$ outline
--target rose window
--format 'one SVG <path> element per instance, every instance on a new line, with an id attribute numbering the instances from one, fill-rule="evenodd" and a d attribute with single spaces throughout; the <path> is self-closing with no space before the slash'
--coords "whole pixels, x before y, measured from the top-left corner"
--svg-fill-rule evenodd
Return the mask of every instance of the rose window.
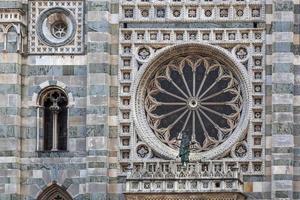
<path id="1" fill-rule="evenodd" d="M 190 160 L 198 160 L 202 158 L 213 158 L 227 152 L 236 144 L 243 139 L 248 129 L 250 111 L 249 92 L 249 83 L 247 77 L 247 71 L 228 51 L 206 44 L 182 44 L 165 50 L 166 54 L 162 51 L 151 59 L 148 63 L 141 68 L 135 83 L 134 112 L 135 126 L 139 135 L 142 139 L 153 151 L 174 160 L 178 155 L 181 141 L 184 134 L 188 136 L 191 153 Z"/>
<path id="2" fill-rule="evenodd" d="M 233 73 L 217 61 L 212 59 L 199 56 L 187 56 L 172 61 L 156 72 L 147 90 L 147 94 L 145 100 L 145 108 L 148 122 L 156 135 L 162 142 L 173 148 L 178 148 L 182 133 L 188 134 L 191 140 L 191 146 L 193 151 L 205 151 L 210 149 L 225 141 L 235 129 L 240 118 L 241 114 L 241 104 L 243 100 L 239 84 Z"/>
<path id="3" fill-rule="evenodd" d="M 44 43 L 50 46 L 57 47 L 63 46 L 70 43 L 74 39 L 76 32 L 77 25 L 76 23 L 75 16 L 68 9 L 57 7 L 53 8 L 52 8 L 44 10 L 40 15 L 37 21 L 37 34 L 40 40 Z"/>
<path id="4" fill-rule="evenodd" d="M 67 32 L 67 25 L 63 22 L 57 22 L 59 23 L 54 23 L 51 28 L 51 32 L 53 36 L 59 39 L 64 38 L 66 36 Z"/>

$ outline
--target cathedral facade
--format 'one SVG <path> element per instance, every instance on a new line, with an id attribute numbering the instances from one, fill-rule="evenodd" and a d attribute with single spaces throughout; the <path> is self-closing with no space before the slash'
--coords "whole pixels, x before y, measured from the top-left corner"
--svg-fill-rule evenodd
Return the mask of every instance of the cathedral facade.
<path id="1" fill-rule="evenodd" d="M 204 200 L 283 199 L 300 199 L 300 0 L 49 0 L 0 0 L 0 200 L 164 200 Z"/>

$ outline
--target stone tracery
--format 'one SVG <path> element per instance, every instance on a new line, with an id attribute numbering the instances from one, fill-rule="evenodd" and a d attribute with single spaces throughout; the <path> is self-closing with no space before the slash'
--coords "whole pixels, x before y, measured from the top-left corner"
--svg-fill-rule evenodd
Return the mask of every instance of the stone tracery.
<path id="1" fill-rule="evenodd" d="M 196 152 L 206 151 L 225 141 L 235 129 L 240 118 L 242 108 L 241 104 L 243 100 L 241 94 L 241 89 L 236 78 L 232 72 L 219 62 L 208 57 L 195 56 L 179 57 L 172 61 L 157 71 L 149 85 L 145 101 L 145 107 L 148 122 L 155 134 L 162 142 L 175 149 L 179 147 L 180 138 L 180 134 L 183 130 L 187 130 L 192 142 L 191 149 Z"/>
<path id="2" fill-rule="evenodd" d="M 67 33 L 67 25 L 63 22 L 57 22 L 59 23 L 54 23 L 51 28 L 52 28 L 51 31 L 54 37 L 58 38 L 59 39 L 64 38 Z"/>
<path id="3" fill-rule="evenodd" d="M 231 148 L 236 143 L 244 138 L 248 124 L 250 103 L 249 101 L 249 88 L 246 69 L 236 62 L 233 56 L 228 54 L 224 49 L 205 44 L 184 44 L 174 46 L 157 54 L 149 60 L 148 64 L 142 67 L 135 82 L 133 90 L 135 95 L 134 100 L 135 108 L 133 117 L 140 138 L 155 152 L 162 156 L 173 159 L 176 158 L 182 135 L 180 134 L 183 130 L 187 131 L 191 141 L 190 147 L 191 151 L 190 160 L 195 161 L 204 158 L 214 158 L 217 156 L 224 156 Z"/>

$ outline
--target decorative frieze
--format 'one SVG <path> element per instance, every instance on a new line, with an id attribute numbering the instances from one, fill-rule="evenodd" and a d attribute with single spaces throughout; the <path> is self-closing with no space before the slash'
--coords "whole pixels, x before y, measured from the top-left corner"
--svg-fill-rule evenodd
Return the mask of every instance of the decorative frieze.
<path id="1" fill-rule="evenodd" d="M 167 162 L 148 163 L 144 162 L 135 165 L 131 172 L 127 173 L 126 190 L 126 194 L 153 193 L 165 194 L 177 192 L 184 193 L 197 193 L 201 190 L 201 193 L 209 193 L 212 191 L 216 192 L 220 191 L 227 192 L 232 192 L 243 193 L 243 183 L 240 174 L 232 163 L 224 168 L 224 164 L 219 162 L 211 162 L 191 163 L 184 167 L 179 163 Z"/>
<path id="2" fill-rule="evenodd" d="M 227 43 L 232 44 L 239 43 L 237 44 L 250 43 L 261 43 L 264 39 L 264 29 L 251 29 L 243 28 L 239 29 L 231 28 L 226 28 L 218 29 L 220 28 L 208 29 L 178 29 L 180 28 L 172 29 L 165 29 L 161 28 L 157 29 L 152 28 L 146 29 L 133 29 L 125 28 L 121 30 L 121 36 L 120 34 L 121 43 L 128 43 L 128 46 L 130 43 L 141 44 L 149 43 L 152 44 L 174 44 L 180 42 L 207 42 L 215 44 L 221 43 Z M 256 44 L 255 48 L 252 53 L 262 54 L 261 49 L 261 45 Z M 127 50 L 130 51 L 130 48 Z"/>
<path id="3" fill-rule="evenodd" d="M 264 7 L 261 0 L 244 1 L 232 0 L 225 0 L 221 1 L 217 0 L 212 1 L 198 0 L 123 0 L 119 11 L 120 15 L 120 22 L 133 22 L 165 21 L 186 21 L 190 22 L 197 21 L 218 21 L 222 22 L 235 21 L 264 21 Z"/>
<path id="4" fill-rule="evenodd" d="M 201 200 L 205 199 L 214 200 L 245 200 L 246 196 L 240 193 L 234 192 L 230 193 L 228 192 L 204 193 L 206 192 L 190 193 L 184 193 L 180 192 L 182 193 L 171 193 L 173 194 L 168 193 L 164 194 L 158 193 L 145 194 L 127 193 L 125 195 L 126 200 L 166 200 L 164 199 L 173 200 L 179 200 L 177 199 L 184 200 Z"/>
<path id="5" fill-rule="evenodd" d="M 0 7 L 0 23 L 19 23 L 25 25 L 27 25 L 26 21 L 25 14 L 24 12 L 18 9 L 1 9 Z"/>

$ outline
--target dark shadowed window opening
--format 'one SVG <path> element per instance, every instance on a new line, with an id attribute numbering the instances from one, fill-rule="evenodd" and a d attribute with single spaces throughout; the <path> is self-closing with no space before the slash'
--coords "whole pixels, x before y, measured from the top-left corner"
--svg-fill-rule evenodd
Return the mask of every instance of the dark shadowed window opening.
<path id="1" fill-rule="evenodd" d="M 67 104 L 68 106 L 68 101 L 67 97 L 65 93 L 59 89 L 53 88 L 55 89 L 46 90 L 42 96 L 41 102 L 43 110 L 43 137 L 44 135 L 43 146 L 44 146 L 43 150 L 48 151 L 54 151 L 67 150 L 67 137 L 68 111 Z"/>
<path id="2" fill-rule="evenodd" d="M 162 142 L 175 149 L 180 147 L 179 146 L 183 131 L 191 140 L 190 150 L 194 152 L 198 152 L 207 151 L 219 145 L 229 138 L 236 128 L 241 117 L 243 100 L 240 83 L 234 72 L 224 64 L 212 58 L 195 55 L 190 55 L 185 57 L 179 57 L 170 61 L 167 65 L 161 66 L 153 75 L 148 85 L 145 100 L 145 112 L 149 125 L 156 135 Z"/>

